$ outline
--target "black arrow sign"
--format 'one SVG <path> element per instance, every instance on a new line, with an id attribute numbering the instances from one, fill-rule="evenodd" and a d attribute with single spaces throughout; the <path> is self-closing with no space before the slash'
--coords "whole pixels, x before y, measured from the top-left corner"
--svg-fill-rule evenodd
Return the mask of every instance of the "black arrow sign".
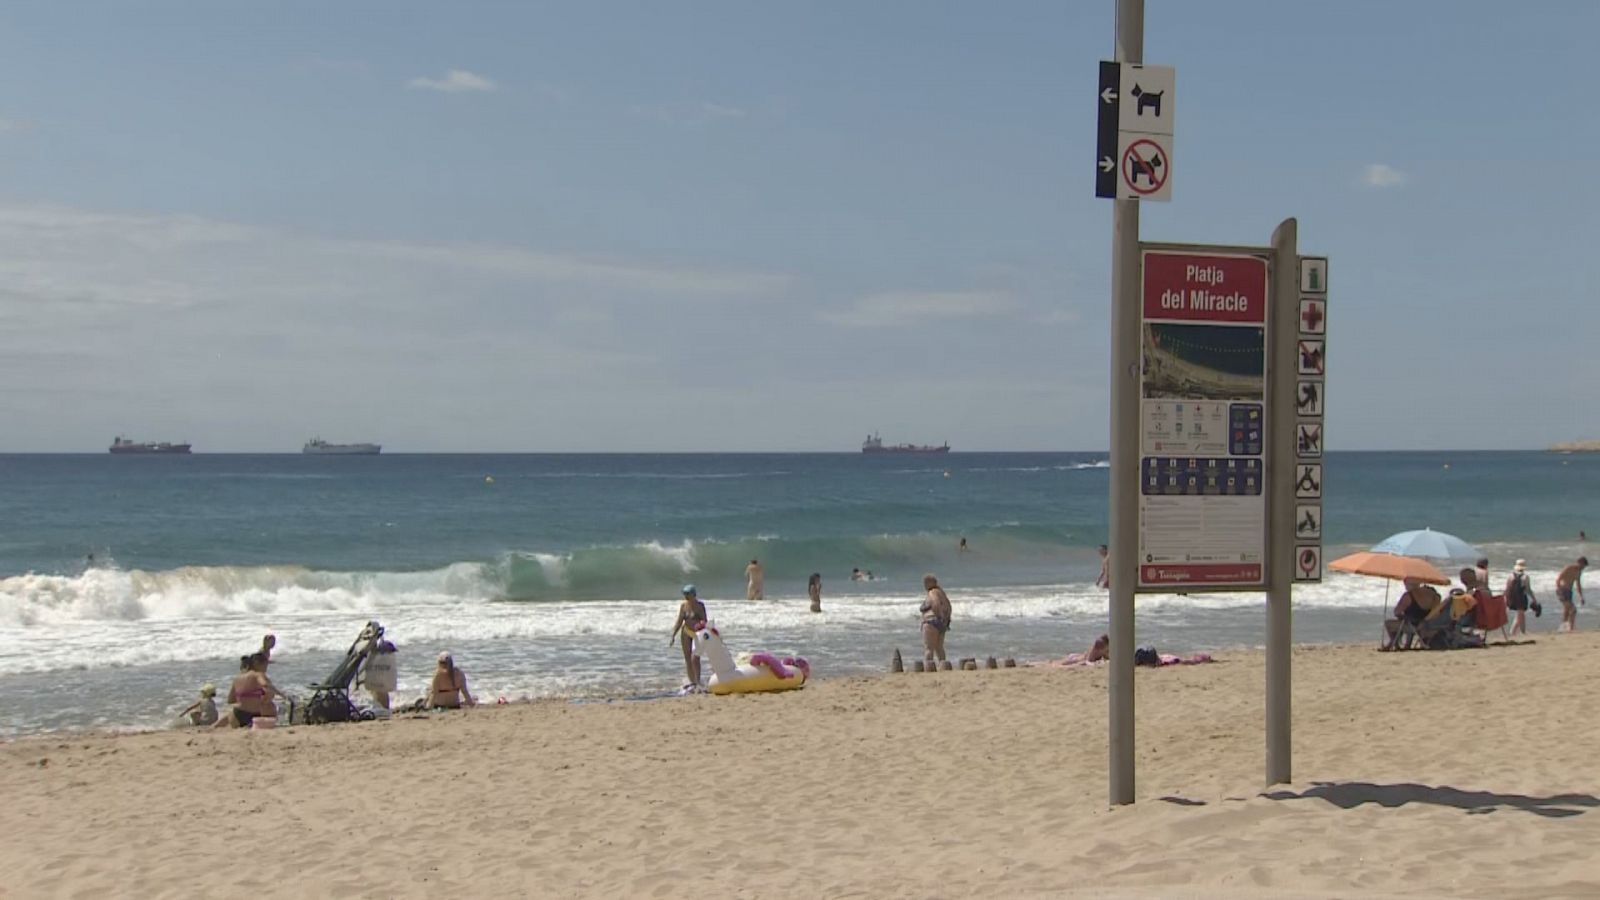
<path id="1" fill-rule="evenodd" d="M 1113 198 L 1117 196 L 1117 167 L 1114 161 L 1118 154 L 1118 133 L 1120 122 L 1119 92 L 1121 77 L 1121 64 L 1113 61 L 1100 61 L 1098 95 L 1096 197 Z"/>

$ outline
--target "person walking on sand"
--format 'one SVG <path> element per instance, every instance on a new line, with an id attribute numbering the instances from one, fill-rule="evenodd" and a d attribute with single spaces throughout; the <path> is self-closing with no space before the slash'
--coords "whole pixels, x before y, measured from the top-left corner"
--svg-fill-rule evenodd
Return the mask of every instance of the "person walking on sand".
<path id="1" fill-rule="evenodd" d="M 946 661 L 945 636 L 951 625 L 952 613 L 951 602 L 933 574 L 924 575 L 923 584 L 926 596 L 919 609 L 921 617 L 921 630 L 925 651 L 925 662 L 942 662 Z"/>
<path id="2" fill-rule="evenodd" d="M 694 651 L 694 635 L 707 624 L 708 616 L 703 602 L 698 598 L 696 585 L 688 584 L 682 588 L 682 601 L 669 640 L 669 646 L 675 641 L 679 642 L 682 649 L 687 680 L 684 689 L 698 690 L 700 686 L 701 670 L 701 659 Z"/>
<path id="3" fill-rule="evenodd" d="M 1109 565 L 1109 551 L 1107 545 L 1103 544 L 1098 547 L 1097 552 L 1100 558 L 1100 569 L 1095 584 L 1098 588 L 1109 590 L 1110 586 Z"/>
<path id="4" fill-rule="evenodd" d="M 1526 635 L 1526 613 L 1532 604 L 1536 602 L 1526 570 L 1526 561 L 1518 558 L 1515 563 L 1511 574 L 1506 581 L 1504 592 L 1508 610 L 1513 614 L 1509 636 Z"/>
<path id="5" fill-rule="evenodd" d="M 808 593 L 811 603 L 810 608 L 811 612 L 816 613 L 822 612 L 821 602 L 822 580 L 820 573 L 814 573 L 813 572 L 808 582 Z"/>
<path id="6" fill-rule="evenodd" d="M 1562 622 L 1557 631 L 1574 632 L 1576 627 L 1577 606 L 1573 603 L 1574 591 L 1580 604 L 1586 605 L 1586 601 L 1581 583 L 1581 576 L 1588 563 L 1586 557 L 1579 557 L 1575 562 L 1563 568 L 1558 575 L 1556 581 L 1556 589 L 1557 597 L 1562 606 Z"/>
<path id="7" fill-rule="evenodd" d="M 757 559 L 752 559 L 746 568 L 745 573 L 747 577 L 747 600 L 764 600 L 764 572 L 763 568 Z"/>

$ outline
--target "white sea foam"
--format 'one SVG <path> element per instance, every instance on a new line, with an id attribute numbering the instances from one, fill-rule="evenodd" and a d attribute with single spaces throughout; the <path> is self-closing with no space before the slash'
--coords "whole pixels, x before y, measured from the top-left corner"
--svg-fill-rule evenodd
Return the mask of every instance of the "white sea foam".
<path id="1" fill-rule="evenodd" d="M 403 641 L 438 646 L 477 641 L 562 641 L 575 653 L 586 638 L 655 638 L 669 627 L 674 607 L 669 590 L 664 598 L 501 603 L 504 569 L 496 564 L 460 563 L 426 572 L 329 573 L 296 567 L 186 568 L 154 573 L 95 569 L 76 576 L 30 574 L 0 579 L 0 674 L 232 658 L 269 630 L 278 634 L 284 652 L 343 651 L 360 621 L 378 617 Z M 706 592 L 711 614 L 724 626 L 751 636 L 803 629 L 897 628 L 915 621 L 919 591 L 908 581 L 827 591 L 823 616 L 814 616 L 799 593 L 759 604 Z M 958 622 L 1067 622 L 1097 628 L 1108 612 L 1105 592 L 1083 583 L 985 587 L 949 584 Z M 1296 586 L 1296 609 L 1371 611 L 1376 620 L 1397 595 L 1380 580 L 1331 572 L 1322 584 Z M 1263 607 L 1262 594 L 1142 594 L 1136 602 L 1140 614 L 1178 623 L 1197 616 Z M 677 545 L 645 544 L 637 551 L 658 558 L 672 576 L 694 571 L 694 543 Z M 553 581 L 569 577 L 569 559 L 536 553 L 536 567 Z M 1552 568 L 1534 572 L 1534 590 L 1549 597 L 1556 571 Z M 636 596 L 659 596 L 658 584 Z"/>

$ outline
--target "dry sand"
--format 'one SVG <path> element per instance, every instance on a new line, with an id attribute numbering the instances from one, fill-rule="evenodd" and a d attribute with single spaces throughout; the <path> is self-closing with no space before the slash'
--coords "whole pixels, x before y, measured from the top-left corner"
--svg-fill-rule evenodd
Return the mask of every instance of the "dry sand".
<path id="1" fill-rule="evenodd" d="M 1106 671 L 1098 669 L 1024 669 L 824 681 L 795 694 L 592 704 L 543 703 L 379 723 L 275 730 L 30 739 L 0 746 L 0 896 L 500 897 L 505 896 L 778 897 L 1295 896 L 1600 897 L 1600 702 L 1592 685 L 1600 664 L 1600 635 L 1539 636 L 1536 644 L 1447 653 L 1380 654 L 1367 647 L 1307 647 L 1295 651 L 1295 785 L 1263 794 L 1263 657 L 1230 653 L 1213 665 L 1139 672 L 1139 803 L 1115 810 L 1106 807 Z"/>

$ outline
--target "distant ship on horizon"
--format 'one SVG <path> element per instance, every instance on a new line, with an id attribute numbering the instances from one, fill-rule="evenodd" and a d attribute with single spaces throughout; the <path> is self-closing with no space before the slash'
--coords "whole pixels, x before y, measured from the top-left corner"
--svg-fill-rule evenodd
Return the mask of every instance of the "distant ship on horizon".
<path id="1" fill-rule="evenodd" d="M 864 440 L 860 451 L 865 454 L 930 454 L 947 453 L 951 450 L 948 441 L 941 445 L 921 445 L 907 444 L 885 445 L 878 433 L 873 433 Z"/>
<path id="2" fill-rule="evenodd" d="M 303 445 L 302 453 L 312 455 L 378 455 L 381 451 L 381 445 L 372 443 L 334 444 L 317 437 L 308 441 Z"/>
<path id="3" fill-rule="evenodd" d="M 109 452 L 113 454 L 191 454 L 191 445 L 187 443 L 157 442 L 137 442 L 126 439 L 120 435 L 115 437 L 113 443 L 109 448 Z"/>

